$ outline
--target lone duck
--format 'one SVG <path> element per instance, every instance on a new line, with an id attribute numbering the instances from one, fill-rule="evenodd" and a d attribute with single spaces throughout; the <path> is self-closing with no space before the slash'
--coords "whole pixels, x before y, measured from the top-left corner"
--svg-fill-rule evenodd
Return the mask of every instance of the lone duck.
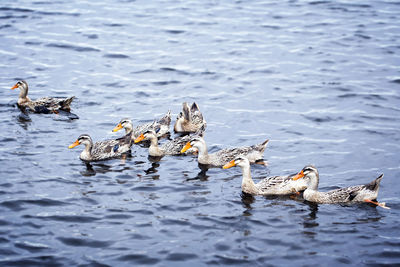
<path id="1" fill-rule="evenodd" d="M 194 102 L 190 108 L 188 104 L 189 103 L 185 102 L 183 104 L 183 109 L 178 116 L 175 123 L 174 127 L 174 131 L 177 133 L 193 133 L 200 129 L 203 126 L 205 130 L 206 122 L 197 104 Z"/>
<path id="2" fill-rule="evenodd" d="M 384 203 L 380 203 L 376 201 L 378 194 L 380 183 L 383 177 L 383 174 L 368 184 L 363 185 L 359 185 L 337 189 L 326 192 L 322 192 L 318 191 L 319 179 L 319 175 L 318 171 L 316 167 L 311 165 L 307 165 L 297 175 L 292 178 L 295 181 L 302 178 L 306 179 L 307 189 L 304 191 L 303 196 L 305 200 L 312 202 L 324 204 L 335 203 L 345 203 L 366 202 L 374 204 L 383 208 L 389 209 Z"/>
<path id="3" fill-rule="evenodd" d="M 123 137 L 116 139 L 106 140 L 93 143 L 92 138 L 87 134 L 83 134 L 78 137 L 76 141 L 67 148 L 71 149 L 81 144 L 85 146 L 84 150 L 80 153 L 80 159 L 87 162 L 104 160 L 121 157 L 123 154 L 127 154 L 130 150 L 131 142 L 131 136 L 132 135 L 128 134 Z"/>
<path id="4" fill-rule="evenodd" d="M 285 176 L 276 176 L 268 177 L 255 184 L 251 176 L 250 162 L 247 158 L 239 156 L 233 160 L 223 166 L 223 169 L 227 169 L 235 166 L 239 166 L 242 170 L 242 175 L 243 175 L 241 188 L 244 193 L 255 195 L 284 195 L 295 194 L 306 189 L 306 181 L 301 182 L 293 181 L 293 175 Z"/>
<path id="5" fill-rule="evenodd" d="M 196 148 L 198 151 L 198 163 L 215 167 L 221 167 L 227 163 L 240 155 L 246 157 L 250 163 L 263 163 L 263 154 L 269 141 L 268 139 L 261 143 L 256 145 L 232 148 L 223 149 L 209 155 L 207 147 L 205 140 L 201 137 L 194 137 L 185 145 L 181 151 L 182 154 L 187 150 L 192 147 Z"/>
<path id="6" fill-rule="evenodd" d="M 73 96 L 66 98 L 43 97 L 35 100 L 31 100 L 28 96 L 28 85 L 26 81 L 22 80 L 16 83 L 11 89 L 13 90 L 19 87 L 20 92 L 17 104 L 21 108 L 26 108 L 33 112 L 38 113 L 58 113 L 59 110 L 62 110 L 68 112 L 71 110 L 70 105 L 75 97 Z"/>

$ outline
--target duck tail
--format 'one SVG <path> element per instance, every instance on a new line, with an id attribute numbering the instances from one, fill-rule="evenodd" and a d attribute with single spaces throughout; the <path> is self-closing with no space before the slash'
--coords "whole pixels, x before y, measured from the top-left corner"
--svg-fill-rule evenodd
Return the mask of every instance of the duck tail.
<path id="1" fill-rule="evenodd" d="M 171 110 L 167 110 L 169 111 L 158 121 L 160 124 L 170 125 L 171 121 Z"/>
<path id="2" fill-rule="evenodd" d="M 62 109 L 68 111 L 70 110 L 70 106 L 72 101 L 74 100 L 75 96 L 70 96 L 72 97 L 69 97 L 65 99 L 60 102 L 61 108 Z"/>
<path id="3" fill-rule="evenodd" d="M 374 180 L 368 184 L 367 183 L 367 188 L 373 191 L 378 191 L 380 186 L 380 183 L 384 175 L 385 174 L 382 174 Z"/>
<path id="4" fill-rule="evenodd" d="M 266 148 L 269 141 L 269 139 L 266 139 L 264 142 L 259 145 L 260 148 L 262 152 L 264 152 Z"/>
<path id="5" fill-rule="evenodd" d="M 191 107 L 191 112 L 200 111 L 199 107 L 198 106 L 194 101 Z"/>
<path id="6" fill-rule="evenodd" d="M 188 121 L 190 120 L 190 110 L 189 106 L 187 102 L 185 102 L 181 105 L 183 105 L 183 115 L 185 120 Z"/>

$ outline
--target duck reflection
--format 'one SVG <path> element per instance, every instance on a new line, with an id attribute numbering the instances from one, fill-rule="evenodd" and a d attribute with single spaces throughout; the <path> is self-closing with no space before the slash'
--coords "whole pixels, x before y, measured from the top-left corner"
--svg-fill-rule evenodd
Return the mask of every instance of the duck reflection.
<path id="1" fill-rule="evenodd" d="M 80 174 L 83 176 L 87 177 L 94 176 L 96 175 L 96 171 L 94 170 L 92 165 L 88 162 L 83 163 L 85 164 L 86 170 L 82 171 L 80 171 Z"/>
<path id="2" fill-rule="evenodd" d="M 190 178 L 186 179 L 186 181 L 197 180 L 203 181 L 207 181 L 209 177 L 206 173 L 209 168 L 208 165 L 198 164 L 199 168 L 200 168 L 200 172 L 194 178 Z"/>
<path id="3" fill-rule="evenodd" d="M 159 162 L 161 159 L 161 157 L 155 157 L 149 156 L 149 160 L 151 163 L 151 167 L 146 170 L 143 171 L 148 175 L 149 174 L 153 174 L 158 172 L 157 168 L 160 166 Z"/>
<path id="4" fill-rule="evenodd" d="M 29 115 L 25 108 L 26 107 L 23 107 L 17 106 L 20 111 L 20 113 L 17 117 L 17 120 L 19 124 L 24 130 L 28 130 L 28 126 L 29 124 L 32 120 Z"/>
<path id="5" fill-rule="evenodd" d="M 251 205 L 252 204 L 254 203 L 255 199 L 253 195 L 242 192 L 241 195 L 241 199 L 243 206 L 246 209 L 243 212 L 243 216 L 250 216 L 252 215 L 251 210 L 253 209 Z"/>
<path id="6" fill-rule="evenodd" d="M 304 221 L 303 224 L 304 228 L 311 228 L 319 226 L 320 225 L 316 222 L 318 209 L 318 204 L 316 203 L 305 201 L 309 208 L 309 211 L 308 216 L 304 217 Z"/>
<path id="7" fill-rule="evenodd" d="M 81 175 L 87 177 L 91 176 L 95 176 L 97 174 L 105 174 L 111 172 L 121 172 L 132 169 L 131 168 L 131 167 L 125 165 L 126 158 L 121 158 L 121 164 L 117 165 L 123 167 L 119 169 L 115 169 L 116 165 L 107 164 L 102 162 L 95 162 L 97 163 L 89 162 L 83 162 L 85 166 L 85 169 L 81 171 L 80 172 Z"/>

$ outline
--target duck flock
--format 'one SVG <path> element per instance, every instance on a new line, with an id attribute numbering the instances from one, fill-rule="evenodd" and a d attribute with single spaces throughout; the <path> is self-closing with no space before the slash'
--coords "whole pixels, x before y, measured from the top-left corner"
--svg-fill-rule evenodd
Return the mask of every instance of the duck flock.
<path id="1" fill-rule="evenodd" d="M 171 117 L 171 111 L 167 112 L 163 117 L 152 122 L 133 127 L 132 121 L 128 118 L 122 119 L 112 131 L 116 132 L 124 128 L 126 134 L 119 138 L 100 141 L 94 143 L 88 134 L 82 134 L 68 148 L 73 148 L 81 144 L 85 146 L 79 157 L 82 161 L 89 162 L 126 157 L 130 152 L 131 146 L 136 143 L 145 142 L 149 143 L 149 156 L 160 157 L 168 155 L 178 155 L 197 154 L 198 163 L 205 166 L 227 169 L 238 165 L 242 170 L 242 191 L 247 194 L 258 195 L 297 195 L 303 192 L 303 198 L 308 201 L 322 204 L 329 203 L 358 203 L 367 202 L 383 208 L 389 209 L 384 203 L 376 201 L 383 174 L 367 184 L 341 188 L 325 192 L 318 191 L 319 173 L 316 167 L 312 165 L 307 165 L 296 175 L 268 177 L 255 184 L 251 176 L 250 164 L 264 164 L 263 155 L 269 140 L 250 146 L 223 149 L 213 153 L 208 153 L 207 146 L 204 137 L 206 122 L 197 104 L 189 105 L 186 101 L 174 124 L 174 131 L 182 135 L 159 145 L 159 139 L 166 137 L 170 131 Z M 11 89 L 21 89 L 17 104 L 20 110 L 37 113 L 59 113 L 59 111 L 70 112 L 70 105 L 75 97 L 61 98 L 44 97 L 32 101 L 28 96 L 28 85 L 26 81 L 20 80 Z"/>

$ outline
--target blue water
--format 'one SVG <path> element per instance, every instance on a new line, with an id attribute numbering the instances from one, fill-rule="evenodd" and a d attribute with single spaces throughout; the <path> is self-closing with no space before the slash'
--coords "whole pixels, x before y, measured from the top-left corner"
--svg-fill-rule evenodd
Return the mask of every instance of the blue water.
<path id="1" fill-rule="evenodd" d="M 396 1 L 235 1 L 12 1 L 4 0 L 0 5 L 0 139 L 0 266 L 131 266 L 151 264 L 161 266 L 198 266 L 238 264 L 247 266 L 290 265 L 363 265 L 400 264 L 399 188 L 400 150 L 400 4 Z M 255 181 L 270 175 L 282 175 L 297 172 L 306 164 L 316 164 L 320 173 L 320 191 L 366 183 L 385 173 L 378 199 L 392 208 L 387 210 L 366 205 L 312 205 L 299 198 L 279 197 L 241 196 L 241 173 L 239 168 L 200 171 L 195 157 L 165 157 L 159 162 L 148 159 L 146 148 L 133 146 L 132 156 L 124 162 L 118 159 L 94 164 L 89 169 L 78 158 L 83 147 L 67 148 L 81 133 L 89 133 L 95 141 L 122 135 L 111 131 L 121 118 L 131 117 L 135 125 L 153 120 L 171 109 L 174 121 L 184 101 L 197 101 L 207 121 L 206 140 L 212 152 L 220 148 L 260 143 L 267 138 L 271 140 L 265 154 L 269 167 L 253 166 L 252 173 Z M 9 89 L 20 79 L 28 80 L 31 98 L 76 95 L 71 109 L 81 118 L 75 121 L 56 114 L 22 116 L 15 105 L 19 93 Z"/>

